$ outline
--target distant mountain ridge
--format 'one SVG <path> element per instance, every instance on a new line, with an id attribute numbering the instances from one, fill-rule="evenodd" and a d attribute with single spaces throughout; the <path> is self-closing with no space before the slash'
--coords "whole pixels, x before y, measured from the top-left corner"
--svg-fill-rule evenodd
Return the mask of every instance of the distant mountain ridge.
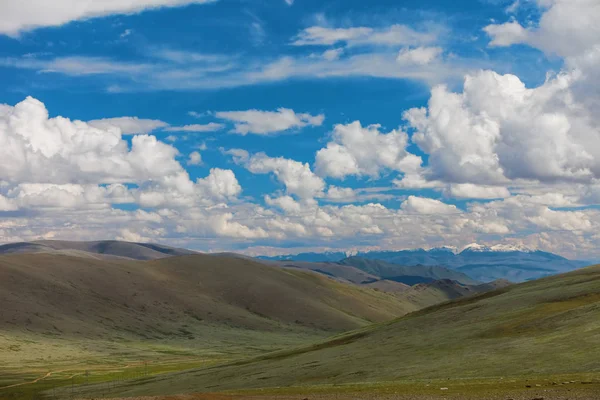
<path id="1" fill-rule="evenodd" d="M 438 266 L 427 266 L 423 265 L 407 266 L 401 265 L 380 260 L 364 258 L 356 256 L 340 260 L 339 264 L 356 268 L 382 279 L 398 282 L 412 286 L 418 284 L 431 282 L 441 280 L 452 280 L 467 285 L 476 285 L 480 283 L 461 272 Z"/>
<path id="2" fill-rule="evenodd" d="M 475 244 L 471 244 L 459 252 L 453 248 L 436 248 L 428 250 L 421 249 L 394 251 L 374 251 L 355 254 L 358 258 L 384 261 L 388 263 L 406 266 L 443 266 L 453 270 L 462 272 L 477 281 L 489 282 L 494 280 L 503 279 L 515 282 L 520 282 L 571 271 L 591 264 L 585 261 L 571 260 L 555 254 L 516 246 L 498 245 L 489 247 Z M 260 258 L 270 260 L 299 260 L 317 262 L 329 261 L 342 262 L 346 257 L 345 253 L 335 253 L 331 252 L 322 257 L 319 253 L 302 253 L 302 254 Z"/>

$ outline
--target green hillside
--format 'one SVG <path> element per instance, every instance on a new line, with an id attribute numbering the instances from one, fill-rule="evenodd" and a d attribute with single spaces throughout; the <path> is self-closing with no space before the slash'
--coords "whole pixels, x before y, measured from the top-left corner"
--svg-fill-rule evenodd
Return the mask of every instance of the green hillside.
<path id="1" fill-rule="evenodd" d="M 272 354 L 247 362 L 191 371 L 144 382 L 132 387 L 122 389 L 122 395 L 176 393 L 269 387 L 428 379 L 452 379 L 498 377 L 517 377 L 562 374 L 600 372 L 600 360 L 596 350 L 600 348 L 600 267 L 596 266 L 568 274 L 508 287 L 474 297 L 459 300 L 419 311 L 391 322 L 375 325 L 310 346 Z"/>
<path id="2" fill-rule="evenodd" d="M 29 399 L 29 386 L 24 385 L 11 390 L 1 387 L 28 382 L 53 372 L 43 383 L 60 385 L 71 376 L 80 377 L 83 372 L 91 370 L 94 376 L 104 373 L 104 379 L 121 378 L 117 373 L 132 372 L 134 365 L 151 364 L 153 373 L 158 373 L 259 355 L 285 348 L 301 346 L 346 331 L 389 320 L 438 301 L 401 298 L 381 291 L 340 282 L 316 273 L 264 265 L 249 259 L 203 255 L 171 257 L 150 261 L 80 257 L 52 253 L 14 254 L 0 256 L 0 384 L 0 398 L 22 398 L 21 390 L 26 389 L 25 397 Z"/>

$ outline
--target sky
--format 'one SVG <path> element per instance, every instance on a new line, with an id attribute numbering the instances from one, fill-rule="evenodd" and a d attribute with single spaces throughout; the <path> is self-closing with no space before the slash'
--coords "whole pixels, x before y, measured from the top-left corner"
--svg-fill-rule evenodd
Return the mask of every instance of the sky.
<path id="1" fill-rule="evenodd" d="M 75 0 L 5 0 L 0 3 L 0 239 L 2 243 L 47 239 L 84 240 L 113 239 L 167 244 L 205 251 L 234 251 L 254 255 L 290 254 L 306 251 L 358 251 L 506 244 L 550 251 L 573 258 L 600 259 L 600 23 L 600 0 L 368 0 L 105 0 L 90 2 Z"/>

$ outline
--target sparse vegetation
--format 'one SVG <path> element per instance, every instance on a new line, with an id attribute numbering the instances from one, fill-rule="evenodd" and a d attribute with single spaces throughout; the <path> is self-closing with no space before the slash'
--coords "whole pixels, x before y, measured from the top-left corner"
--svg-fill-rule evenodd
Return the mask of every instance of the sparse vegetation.
<path id="1" fill-rule="evenodd" d="M 372 326 L 313 345 L 267 355 L 250 361 L 195 370 L 145 382 L 135 387 L 123 389 L 122 395 L 143 395 L 162 394 L 167 385 L 173 393 L 295 386 L 300 386 L 299 393 L 316 385 L 336 385 L 360 382 L 375 384 L 379 382 L 420 382 L 424 380 L 443 378 L 453 382 L 486 378 L 517 380 L 549 379 L 558 374 L 573 374 L 595 380 L 600 372 L 600 361 L 593 349 L 600 348 L 600 267 L 593 267 L 572 273 L 508 287 L 498 291 L 429 308 L 392 321 Z"/>

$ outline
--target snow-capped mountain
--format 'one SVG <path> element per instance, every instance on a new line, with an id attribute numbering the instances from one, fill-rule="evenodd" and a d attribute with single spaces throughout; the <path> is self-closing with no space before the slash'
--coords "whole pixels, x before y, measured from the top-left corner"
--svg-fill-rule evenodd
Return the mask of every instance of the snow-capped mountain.
<path id="1" fill-rule="evenodd" d="M 588 262 L 569 260 L 558 255 L 528 248 L 524 246 L 503 244 L 487 246 L 474 243 L 459 249 L 452 247 L 433 248 L 428 250 L 418 249 L 395 251 L 380 251 L 360 252 L 355 255 L 365 259 L 379 260 L 406 266 L 422 265 L 427 266 L 444 266 L 465 273 L 475 280 L 487 282 L 499 279 L 505 279 L 514 282 L 526 281 L 573 270 L 588 265 Z M 346 254 L 342 252 L 336 253 L 306 253 L 294 255 L 275 257 L 261 257 L 265 259 L 322 262 L 338 262 L 346 258 Z"/>
<path id="2" fill-rule="evenodd" d="M 500 244 L 495 245 L 491 246 L 481 245 L 476 243 L 472 243 L 464 247 L 461 252 L 469 251 L 474 252 L 520 252 L 529 253 L 535 251 L 524 245 Z"/>

